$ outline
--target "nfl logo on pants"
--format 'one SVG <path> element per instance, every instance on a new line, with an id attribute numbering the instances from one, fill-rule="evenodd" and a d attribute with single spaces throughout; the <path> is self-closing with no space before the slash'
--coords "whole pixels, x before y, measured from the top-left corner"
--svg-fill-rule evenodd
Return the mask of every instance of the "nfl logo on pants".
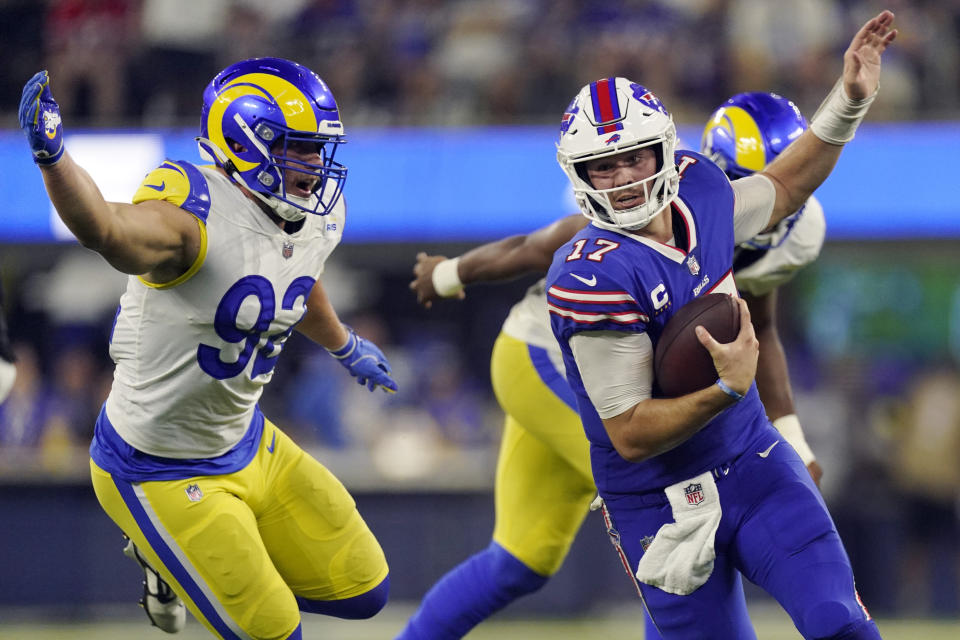
<path id="1" fill-rule="evenodd" d="M 685 496 L 688 504 L 693 505 L 697 505 L 704 501 L 704 495 L 702 489 L 702 485 L 699 483 L 692 483 L 685 487 L 684 490 Z"/>
<path id="2" fill-rule="evenodd" d="M 203 495 L 202 491 L 198 485 L 194 483 L 189 485 L 185 490 L 187 496 L 190 501 L 196 502 L 202 499 Z"/>

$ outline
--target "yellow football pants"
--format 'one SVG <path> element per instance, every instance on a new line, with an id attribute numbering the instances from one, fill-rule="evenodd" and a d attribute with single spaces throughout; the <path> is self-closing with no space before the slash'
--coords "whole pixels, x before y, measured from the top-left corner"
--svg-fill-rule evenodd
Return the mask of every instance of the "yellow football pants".
<path id="1" fill-rule="evenodd" d="M 596 494 L 591 472 L 588 443 L 577 412 L 557 394 L 573 397 L 563 378 L 547 363 L 543 350 L 531 349 L 527 343 L 501 333 L 496 340 L 491 361 L 491 378 L 495 394 L 506 415 L 495 480 L 496 525 L 492 539 L 538 574 L 551 576 L 560 568 Z"/>
<path id="2" fill-rule="evenodd" d="M 301 622 L 295 596 L 315 600 L 339 600 L 363 594 L 380 584 L 389 572 L 381 547 L 357 510 L 353 499 L 338 479 L 267 420 L 258 452 L 246 468 L 228 475 L 194 477 L 182 480 L 130 483 L 113 477 L 91 461 L 92 483 L 102 507 L 178 594 L 196 618 L 219 638 L 285 639 Z"/>

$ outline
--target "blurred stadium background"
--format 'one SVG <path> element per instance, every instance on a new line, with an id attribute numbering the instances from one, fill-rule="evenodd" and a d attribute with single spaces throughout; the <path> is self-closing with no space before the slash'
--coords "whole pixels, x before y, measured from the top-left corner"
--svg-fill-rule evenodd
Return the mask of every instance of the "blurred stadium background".
<path id="1" fill-rule="evenodd" d="M 4 54 L 0 108 L 0 264 L 8 322 L 20 361 L 17 387 L 0 412 L 0 639 L 158 637 L 137 611 L 140 572 L 120 554 L 120 534 L 98 507 L 89 485 L 85 450 L 111 375 L 105 341 L 123 282 L 99 257 L 72 244 L 53 216 L 15 120 L 22 83 L 40 68 L 49 68 L 74 156 L 92 171 L 109 198 L 128 200 L 141 176 L 163 156 L 198 160 L 193 144 L 202 88 L 221 67 L 256 54 L 289 57 L 316 69 L 336 95 L 351 143 L 341 153 L 351 172 L 345 193 L 351 208 L 343 246 L 333 255 L 325 282 L 342 317 L 385 348 L 402 390 L 391 399 L 367 395 L 305 341 L 292 340 L 263 399 L 264 410 L 344 480 L 387 552 L 392 569 L 392 601 L 378 619 L 352 623 L 310 618 L 306 636 L 389 639 L 436 577 L 488 541 L 492 526 L 492 478 L 501 417 L 488 384 L 488 356 L 503 317 L 531 280 L 473 288 L 465 300 L 419 310 L 406 287 L 417 250 L 454 255 L 482 241 L 530 229 L 575 209 L 552 155 L 561 110 L 581 85 L 602 76 L 625 75 L 653 89 L 672 111 L 686 143 L 695 148 L 706 116 L 732 92 L 773 89 L 796 101 L 809 118 L 839 73 L 843 48 L 860 23 L 883 7 L 895 10 L 900 36 L 885 58 L 881 95 L 835 173 L 818 193 L 828 214 L 828 241 L 820 260 L 782 291 L 781 323 L 801 419 L 826 472 L 822 488 L 852 558 L 861 594 L 888 638 L 960 638 L 960 191 L 952 165 L 960 137 L 960 1 L 793 0 L 392 0 L 3 0 L 0 4 L 0 38 Z M 639 609 L 596 519 L 590 516 L 564 569 L 543 591 L 518 603 L 469 637 L 640 637 Z M 782 612 L 751 587 L 760 638 L 796 638 Z M 193 621 L 183 637 L 206 637 Z"/>

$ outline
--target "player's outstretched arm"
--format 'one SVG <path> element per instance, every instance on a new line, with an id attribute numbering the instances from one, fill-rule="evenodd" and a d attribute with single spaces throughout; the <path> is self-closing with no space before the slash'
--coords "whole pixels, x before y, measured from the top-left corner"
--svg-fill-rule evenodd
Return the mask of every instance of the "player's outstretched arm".
<path id="1" fill-rule="evenodd" d="M 479 246 L 456 258 L 451 259 L 419 253 L 413 270 L 415 278 L 408 287 L 417 294 L 418 301 L 429 309 L 436 298 L 455 297 L 461 299 L 465 296 L 463 289 L 466 284 L 506 280 L 533 272 L 546 272 L 550 266 L 554 252 L 587 224 L 587 219 L 579 214 L 573 214 L 556 221 L 529 234 L 512 236 Z"/>
<path id="2" fill-rule="evenodd" d="M 73 161 L 63 144 L 63 127 L 58 106 L 51 93 L 49 78 L 45 70 L 32 77 L 24 86 L 19 109 L 19 122 L 27 137 L 35 161 L 40 168 L 48 194 L 60 217 L 82 245 L 100 253 L 113 266 L 121 272 L 148 276 L 152 282 L 165 282 L 178 276 L 192 264 L 199 252 L 200 234 L 196 221 L 190 214 L 171 204 L 157 201 L 136 205 L 107 202 L 89 174 Z"/>
<path id="3" fill-rule="evenodd" d="M 321 282 L 317 280 L 308 297 L 306 313 L 295 329 L 302 334 L 321 345 L 349 371 L 350 375 L 355 377 L 359 383 L 367 386 L 371 392 L 378 387 L 388 392 L 395 392 L 399 388 L 391 376 L 391 367 L 384 354 L 374 343 L 357 335 L 353 329 L 346 326 L 341 322 L 329 299 Z"/>
<path id="4" fill-rule="evenodd" d="M 773 181 L 776 191 L 776 198 L 768 229 L 799 209 L 816 188 L 827 178 L 836 163 L 844 144 L 850 141 L 876 95 L 879 85 L 882 54 L 897 36 L 897 30 L 892 28 L 894 13 L 884 10 L 865 24 L 854 37 L 844 55 L 843 74 L 813 117 L 809 128 L 760 173 Z"/>

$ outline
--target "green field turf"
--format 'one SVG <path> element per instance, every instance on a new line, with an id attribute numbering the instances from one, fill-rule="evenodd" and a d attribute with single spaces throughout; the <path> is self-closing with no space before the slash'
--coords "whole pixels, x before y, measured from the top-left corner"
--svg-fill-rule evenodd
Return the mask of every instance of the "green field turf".
<path id="1" fill-rule="evenodd" d="M 207 640 L 212 637 L 194 620 L 190 619 L 184 632 L 171 636 L 149 627 L 145 617 L 130 617 L 125 610 L 120 618 L 112 611 L 93 621 L 68 621 L 43 623 L 39 618 L 23 610 L 5 615 L 0 610 L 0 640 L 162 640 L 167 637 L 182 640 Z M 484 623 L 467 636 L 468 640 L 590 640 L 595 639 L 642 640 L 642 626 L 635 611 L 623 608 L 585 618 L 521 618 L 504 613 Z M 304 622 L 304 639 L 367 640 L 391 640 L 402 627 L 412 608 L 408 603 L 391 604 L 374 619 L 363 621 L 345 621 L 308 615 Z M 960 640 L 960 621 L 898 620 L 879 620 L 879 627 L 885 640 Z M 751 610 L 759 640 L 800 640 L 799 636 L 784 613 L 775 607 L 751 605 Z"/>

